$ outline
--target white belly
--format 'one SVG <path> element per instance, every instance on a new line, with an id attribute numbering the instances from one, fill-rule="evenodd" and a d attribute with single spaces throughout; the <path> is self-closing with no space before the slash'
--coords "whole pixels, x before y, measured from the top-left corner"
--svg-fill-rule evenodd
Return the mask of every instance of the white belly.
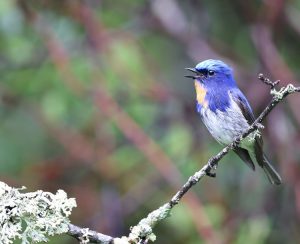
<path id="1" fill-rule="evenodd" d="M 238 136 L 245 132 L 249 126 L 247 121 L 236 104 L 232 102 L 232 106 L 224 112 L 218 110 L 215 112 L 213 112 L 207 108 L 202 108 L 201 111 L 202 119 L 205 125 L 213 137 L 219 142 L 226 145 L 230 143 Z M 249 139 L 240 145 L 248 150 Z"/>

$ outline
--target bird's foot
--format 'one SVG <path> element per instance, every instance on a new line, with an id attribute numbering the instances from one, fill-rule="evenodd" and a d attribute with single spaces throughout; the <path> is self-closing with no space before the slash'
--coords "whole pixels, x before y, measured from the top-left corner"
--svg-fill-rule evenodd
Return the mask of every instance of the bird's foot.
<path id="1" fill-rule="evenodd" d="M 258 129 L 264 129 L 264 125 L 260 124 L 262 123 L 258 123 L 256 124 Z"/>
<path id="2" fill-rule="evenodd" d="M 210 162 L 209 164 L 210 168 L 206 171 L 206 175 L 210 177 L 215 178 L 216 177 L 216 173 L 215 172 L 211 172 L 212 170 L 215 171 L 217 169 L 218 163 L 216 163 L 213 165 L 212 166 Z"/>
<path id="3" fill-rule="evenodd" d="M 214 178 L 216 177 L 216 173 L 213 173 L 209 171 L 207 171 L 206 174 L 208 176 Z"/>

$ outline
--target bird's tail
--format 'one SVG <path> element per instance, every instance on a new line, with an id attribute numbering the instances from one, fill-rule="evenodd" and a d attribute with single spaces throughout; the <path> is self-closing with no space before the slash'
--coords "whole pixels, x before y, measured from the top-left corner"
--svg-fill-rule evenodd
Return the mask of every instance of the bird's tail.
<path id="1" fill-rule="evenodd" d="M 282 182 L 280 175 L 278 174 L 269 161 L 265 155 L 264 154 L 263 160 L 263 164 L 261 165 L 267 177 L 272 184 L 280 185 Z"/>
<path id="2" fill-rule="evenodd" d="M 278 174 L 269 161 L 266 156 L 263 152 L 262 147 L 262 140 L 257 140 L 254 146 L 255 157 L 257 162 L 263 169 L 267 177 L 272 184 L 280 185 L 282 182 L 280 175 Z"/>

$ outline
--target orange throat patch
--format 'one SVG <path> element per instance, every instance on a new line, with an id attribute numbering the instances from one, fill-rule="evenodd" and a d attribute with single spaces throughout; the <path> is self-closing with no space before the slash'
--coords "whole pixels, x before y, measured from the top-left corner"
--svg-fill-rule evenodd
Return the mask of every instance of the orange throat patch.
<path id="1" fill-rule="evenodd" d="M 206 90 L 199 82 L 195 80 L 194 85 L 195 83 L 196 96 L 197 102 L 202 106 L 207 109 L 208 103 L 205 99 L 206 94 Z"/>

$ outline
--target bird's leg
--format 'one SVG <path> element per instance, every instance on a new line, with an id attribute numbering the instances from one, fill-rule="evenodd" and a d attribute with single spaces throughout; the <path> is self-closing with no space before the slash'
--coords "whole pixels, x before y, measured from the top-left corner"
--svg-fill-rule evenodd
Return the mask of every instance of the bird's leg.
<path id="1" fill-rule="evenodd" d="M 216 177 L 216 173 L 213 173 L 209 171 L 207 171 L 206 174 L 208 176 L 214 178 Z"/>
<path id="2" fill-rule="evenodd" d="M 210 177 L 215 178 L 216 177 L 216 173 L 210 171 L 215 170 L 216 170 L 218 165 L 218 163 L 216 163 L 213 165 L 212 166 L 210 162 L 209 165 L 210 166 L 206 171 L 206 175 Z"/>
<path id="3" fill-rule="evenodd" d="M 262 123 L 257 123 L 256 125 L 258 129 L 264 129 L 264 125 L 260 124 Z"/>

